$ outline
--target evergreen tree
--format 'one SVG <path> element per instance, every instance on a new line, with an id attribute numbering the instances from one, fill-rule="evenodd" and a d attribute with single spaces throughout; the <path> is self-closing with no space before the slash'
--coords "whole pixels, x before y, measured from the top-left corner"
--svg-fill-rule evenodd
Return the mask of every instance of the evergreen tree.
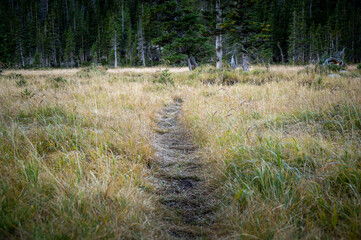
<path id="1" fill-rule="evenodd" d="M 270 48 L 269 43 L 270 33 L 270 24 L 261 18 L 257 18 L 257 12 L 253 11 L 256 6 L 255 2 L 239 0 L 237 1 L 233 1 L 229 4 L 224 22 L 221 26 L 228 31 L 229 39 L 229 43 L 232 47 L 233 51 L 242 52 L 242 66 L 245 71 L 248 71 L 249 58 L 254 55 L 256 59 L 263 57 L 263 61 L 270 58 Z"/>
<path id="2" fill-rule="evenodd" d="M 209 42 L 210 39 L 206 36 L 206 29 L 201 23 L 201 14 L 193 9 L 194 5 L 194 1 L 182 1 L 179 6 L 175 1 L 169 1 L 159 8 L 164 16 L 167 12 L 172 11 L 172 15 L 169 15 L 163 18 L 161 22 L 163 30 L 163 35 L 154 41 L 156 43 L 164 47 L 164 59 L 169 60 L 172 64 L 186 60 L 189 68 L 191 70 L 198 66 L 198 65 L 195 59 L 199 54 L 207 55 L 213 52 L 212 46 Z"/>
<path id="3" fill-rule="evenodd" d="M 266 63 L 271 61 L 277 62 L 301 64 L 318 62 L 325 55 L 330 55 L 345 48 L 345 61 L 361 62 L 361 6 L 358 0 L 291 0 L 287 1 L 271 0 L 214 0 L 210 1 L 196 0 L 141 0 L 137 1 L 123 0 L 98 0 L 94 1 L 74 0 L 10 0 L 0 0 L 0 61 L 15 67 L 22 67 L 33 64 L 36 52 L 40 66 L 60 66 L 64 61 L 67 66 L 76 66 L 78 61 L 82 64 L 93 61 L 97 63 L 108 64 L 152 65 L 159 64 L 161 59 L 167 59 L 173 64 L 187 65 L 192 69 L 200 62 L 216 63 L 216 50 L 223 50 L 222 59 L 237 65 L 240 54 L 247 61 Z M 217 25 L 216 2 L 220 2 L 222 12 Z M 216 47 L 217 36 L 221 38 L 222 47 Z M 220 62 L 220 52 L 218 52 L 218 64 Z"/>
<path id="4" fill-rule="evenodd" d="M 110 54 L 110 58 L 114 63 L 114 67 L 118 67 L 118 48 L 117 48 L 120 41 L 119 42 L 120 26 L 120 22 L 118 18 L 113 14 L 112 14 L 108 16 L 107 23 L 106 40 L 109 44 Z"/>
<path id="5" fill-rule="evenodd" d="M 66 40 L 66 43 L 64 53 L 65 51 L 64 57 L 64 61 L 65 61 L 67 66 L 73 67 L 75 63 L 74 62 L 75 45 L 73 31 L 71 26 L 69 26 L 67 31 L 66 32 L 65 36 Z"/>

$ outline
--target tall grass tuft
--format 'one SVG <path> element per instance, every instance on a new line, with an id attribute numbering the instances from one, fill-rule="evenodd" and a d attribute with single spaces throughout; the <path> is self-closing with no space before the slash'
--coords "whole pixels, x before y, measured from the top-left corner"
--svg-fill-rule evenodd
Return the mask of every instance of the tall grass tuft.
<path id="1" fill-rule="evenodd" d="M 28 88 L 24 90 L 18 87 L 11 81 L 1 81 L 0 94 L 0 234 L 1 238 L 45 238 L 49 239 L 64 238 L 72 239 L 117 238 L 133 239 L 146 238 L 159 238 L 164 234 L 160 231 L 159 218 L 153 211 L 156 205 L 149 191 L 152 187 L 145 179 L 148 173 L 147 166 L 153 158 L 153 152 L 150 145 L 151 125 L 151 115 L 160 109 L 167 98 L 167 94 L 147 91 L 144 83 L 120 81 L 114 82 L 109 80 L 112 76 L 105 74 L 94 74 L 91 70 L 90 77 L 72 75 L 72 84 L 66 84 L 63 76 L 27 76 Z M 62 84 L 62 88 L 58 88 L 55 84 Z"/>
<path id="2" fill-rule="evenodd" d="M 227 233 L 240 238 L 274 238 L 278 239 L 339 238 L 355 239 L 361 237 L 361 209 L 359 204 L 361 188 L 360 146 L 361 132 L 360 124 L 361 116 L 361 90 L 357 80 L 347 76 L 337 79 L 315 73 L 283 70 L 275 70 L 271 67 L 269 73 L 258 70 L 240 75 L 252 76 L 253 80 L 244 81 L 232 86 L 205 85 L 199 88 L 190 87 L 184 91 L 184 112 L 183 119 L 193 131 L 195 141 L 202 149 L 203 155 L 209 162 L 208 166 L 216 173 L 213 177 L 214 185 L 223 186 L 221 195 L 226 201 L 220 211 L 222 229 Z M 262 84 L 255 84 L 255 79 L 266 78 L 270 79 L 277 75 L 277 80 L 268 80 Z"/>

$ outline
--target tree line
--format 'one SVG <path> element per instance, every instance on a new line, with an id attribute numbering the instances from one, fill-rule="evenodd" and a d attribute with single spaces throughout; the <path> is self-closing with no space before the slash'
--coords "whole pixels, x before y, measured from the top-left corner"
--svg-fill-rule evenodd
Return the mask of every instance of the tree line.
<path id="1" fill-rule="evenodd" d="M 39 0 L 0 0 L 0 62 L 13 67 L 73 67 L 97 64 L 116 66 L 152 66 L 164 63 L 181 66 L 188 66 L 191 70 L 203 63 L 215 64 L 219 68 L 226 64 L 248 68 L 248 62 L 261 63 L 282 63 L 301 64 L 316 63 L 338 51 L 345 49 L 345 60 L 349 62 L 361 62 L 361 6 L 357 0 L 213 0 Z"/>

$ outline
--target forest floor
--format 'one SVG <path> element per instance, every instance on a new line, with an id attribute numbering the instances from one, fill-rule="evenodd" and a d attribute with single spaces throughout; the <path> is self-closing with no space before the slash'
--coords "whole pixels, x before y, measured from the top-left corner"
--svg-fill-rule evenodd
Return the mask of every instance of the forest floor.
<path id="1" fill-rule="evenodd" d="M 100 66 L 77 69 L 7 70 L 0 75 L 0 239 L 11 239 L 270 239 L 360 239 L 361 232 L 361 71 L 350 65 L 346 71 L 333 76 L 331 70 L 321 70 L 312 66 L 272 66 L 268 69 L 261 66 L 254 66 L 248 73 L 241 70 L 217 70 L 210 66 L 203 66 L 191 72 L 184 68 L 145 68 L 120 68 L 106 70 Z"/>

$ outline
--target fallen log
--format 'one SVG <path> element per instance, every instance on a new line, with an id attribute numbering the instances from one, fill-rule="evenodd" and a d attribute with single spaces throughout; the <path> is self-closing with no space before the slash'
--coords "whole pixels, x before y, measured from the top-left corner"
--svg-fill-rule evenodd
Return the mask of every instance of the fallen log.
<path id="1" fill-rule="evenodd" d="M 324 66 L 329 65 L 333 65 L 344 66 L 345 64 L 343 60 L 339 58 L 334 57 L 330 57 L 326 59 L 322 65 Z"/>

